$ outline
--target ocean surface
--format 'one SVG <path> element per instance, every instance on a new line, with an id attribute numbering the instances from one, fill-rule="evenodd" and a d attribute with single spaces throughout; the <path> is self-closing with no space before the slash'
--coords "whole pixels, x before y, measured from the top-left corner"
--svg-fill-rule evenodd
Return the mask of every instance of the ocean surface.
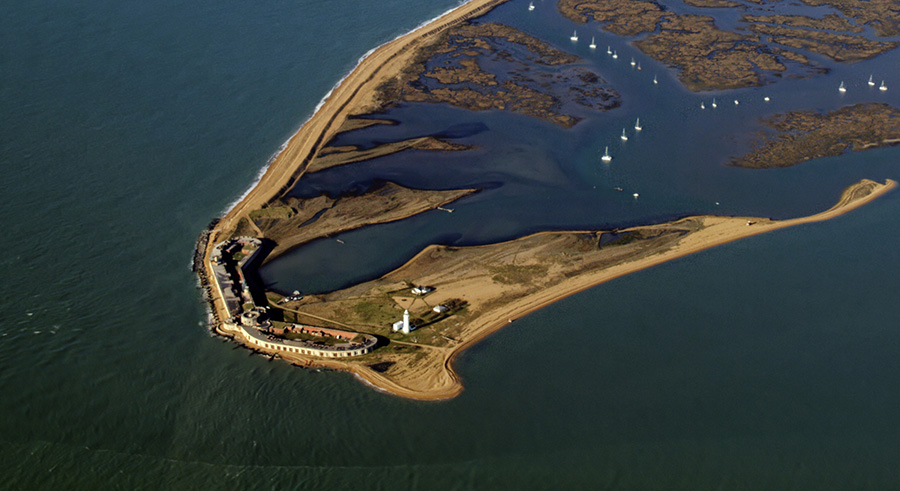
<path id="1" fill-rule="evenodd" d="M 900 288 L 900 194 L 894 193 L 838 219 L 743 240 L 612 281 L 527 316 L 464 353 L 456 363 L 467 389 L 454 400 L 424 403 L 383 395 L 344 373 L 300 369 L 262 358 L 208 333 L 206 311 L 189 264 L 198 232 L 246 191 L 268 160 L 364 53 L 456 5 L 457 1 L 221 1 L 173 2 L 24 0 L 4 5 L 0 19 L 0 209 L 5 237 L 0 269 L 0 489 L 729 489 L 891 489 L 899 484 L 900 342 L 895 299 Z M 579 27 L 580 43 L 568 41 L 573 26 L 546 0 L 529 13 L 523 0 L 512 0 L 485 19 L 509 23 L 579 56 L 623 95 L 622 108 L 589 116 L 569 131 L 520 115 L 404 104 L 387 115 L 401 124 L 345 134 L 346 142 L 364 144 L 406 135 L 445 132 L 480 149 L 456 154 L 405 153 L 308 177 L 295 192 L 341 192 L 383 178 L 419 187 L 485 187 L 485 191 L 453 204 L 454 214 L 432 212 L 398 223 L 366 228 L 303 247 L 268 266 L 262 275 L 274 288 L 321 291 L 380 275 L 432 242 L 475 244 L 513 237 L 536 230 L 620 226 L 700 213 L 763 215 L 782 218 L 814 213 L 833 205 L 843 188 L 862 178 L 900 179 L 896 147 L 819 160 L 782 170 L 752 171 L 726 167 L 727 158 L 745 148 L 759 116 L 795 109 L 833 109 L 849 103 L 879 101 L 900 105 L 900 51 L 851 65 L 828 64 L 829 75 L 736 91 L 693 95 L 679 86 L 671 72 L 594 26 Z M 638 116 L 645 129 L 622 146 L 617 137 Z M 892 88 L 883 94 L 864 85 L 871 72 Z M 713 97 L 742 102 L 700 111 Z M 604 145 L 616 156 L 608 168 L 598 163 Z M 617 65 L 604 53 L 607 43 L 619 50 Z M 641 73 L 628 66 L 631 55 L 643 63 Z M 842 79 L 850 88 L 843 97 L 835 90 Z M 598 37 L 596 53 L 587 48 L 590 35 Z"/>

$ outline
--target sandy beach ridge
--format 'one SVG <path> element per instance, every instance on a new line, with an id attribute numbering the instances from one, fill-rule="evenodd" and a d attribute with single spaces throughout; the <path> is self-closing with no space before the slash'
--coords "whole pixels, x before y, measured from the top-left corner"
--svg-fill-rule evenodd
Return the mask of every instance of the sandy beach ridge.
<path id="1" fill-rule="evenodd" d="M 451 346 L 416 345 L 424 351 L 424 361 L 411 362 L 409 355 L 396 355 L 391 358 L 399 365 L 410 364 L 397 372 L 381 373 L 371 367 L 371 361 L 342 361 L 302 359 L 285 356 L 286 360 L 306 366 L 325 366 L 350 372 L 368 384 L 384 392 L 408 398 L 422 400 L 439 400 L 451 398 L 462 392 L 464 385 L 452 366 L 456 357 L 466 349 L 521 317 L 576 293 L 626 275 L 717 246 L 745 238 L 801 225 L 824 221 L 840 216 L 868 203 L 897 187 L 896 181 L 888 180 L 883 184 L 868 180 L 864 180 L 846 189 L 837 204 L 825 211 L 811 216 L 782 220 L 750 217 L 694 216 L 658 225 L 638 226 L 615 231 L 619 233 L 664 230 L 691 230 L 675 239 L 661 242 L 633 260 L 625 260 L 603 267 L 579 269 L 575 274 L 546 288 L 537 289 L 523 296 L 514 296 L 497 304 L 498 284 L 483 277 L 483 271 L 469 270 L 471 277 L 460 277 L 453 273 L 440 273 L 423 278 L 427 282 L 435 281 L 444 296 L 464 296 L 480 312 L 461 331 L 458 344 Z M 534 250 L 530 253 L 520 247 L 522 243 L 533 242 L 545 244 L 566 236 L 595 236 L 599 231 L 542 232 L 500 243 L 458 248 L 453 249 L 469 251 L 508 250 L 517 255 L 535 255 Z M 446 246 L 432 245 L 427 247 L 401 267 L 370 283 L 377 289 L 379 283 L 394 283 L 398 277 L 409 277 L 428 269 L 422 264 L 432 264 L 431 270 L 443 270 L 445 265 L 434 263 L 435 252 L 439 257 Z M 394 340 L 390 342 L 410 345 L 414 343 Z"/>
<path id="2" fill-rule="evenodd" d="M 358 65 L 332 92 L 319 109 L 288 141 L 281 152 L 276 156 L 252 189 L 228 211 L 210 232 L 203 258 L 206 265 L 213 247 L 235 229 L 240 219 L 286 192 L 303 174 L 308 166 L 325 144 L 337 134 L 344 121 L 351 115 L 364 113 L 375 106 L 378 87 L 400 70 L 415 53 L 415 49 L 425 45 L 439 33 L 461 22 L 483 14 L 508 0 L 472 0 L 438 17 L 432 22 L 422 26 L 379 47 L 361 61 Z M 219 319 L 225 319 L 221 299 L 212 300 Z"/>

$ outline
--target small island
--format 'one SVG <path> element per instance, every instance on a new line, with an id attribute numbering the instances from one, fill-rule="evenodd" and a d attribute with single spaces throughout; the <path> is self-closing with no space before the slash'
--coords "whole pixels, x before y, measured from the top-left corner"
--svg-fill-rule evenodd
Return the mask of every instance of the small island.
<path id="1" fill-rule="evenodd" d="M 868 103 L 849 106 L 831 112 L 799 111 L 771 116 L 762 121 L 763 125 L 773 131 L 759 134 L 752 149 L 746 154 L 731 160 L 730 165 L 747 168 L 779 168 L 792 166 L 811 159 L 840 155 L 848 150 L 859 151 L 900 144 L 900 110 L 887 104 L 879 103 Z"/>

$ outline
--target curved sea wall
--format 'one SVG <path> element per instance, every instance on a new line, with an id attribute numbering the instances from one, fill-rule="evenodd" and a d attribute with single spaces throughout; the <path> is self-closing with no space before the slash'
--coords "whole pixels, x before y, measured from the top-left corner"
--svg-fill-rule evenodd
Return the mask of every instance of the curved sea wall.
<path id="1" fill-rule="evenodd" d="M 250 346 L 270 352 L 280 354 L 291 354 L 329 358 L 339 358 L 360 356 L 372 352 L 377 344 L 377 337 L 369 335 L 364 335 L 365 343 L 346 346 L 339 345 L 335 346 L 313 346 L 306 342 L 280 339 L 267 335 L 252 327 L 248 328 L 242 324 L 227 326 L 229 328 L 238 329 L 244 341 Z M 357 335 L 357 333 L 346 332 L 347 335 Z"/>

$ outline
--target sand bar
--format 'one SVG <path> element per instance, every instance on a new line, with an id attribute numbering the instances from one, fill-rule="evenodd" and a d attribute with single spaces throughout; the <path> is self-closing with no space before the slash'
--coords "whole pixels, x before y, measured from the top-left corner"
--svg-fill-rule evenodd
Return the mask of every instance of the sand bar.
<path id="1" fill-rule="evenodd" d="M 376 351 L 362 360 L 322 361 L 285 357 L 298 364 L 327 366 L 352 372 L 369 384 L 388 393 L 420 400 L 451 399 L 463 390 L 462 382 L 451 366 L 455 357 L 465 349 L 518 318 L 573 294 L 613 279 L 736 240 L 799 225 L 828 220 L 860 207 L 895 188 L 897 183 L 889 179 L 885 184 L 864 180 L 846 189 L 836 206 L 815 215 L 786 220 L 746 217 L 695 216 L 657 225 L 639 226 L 613 232 L 619 235 L 634 234 L 640 238 L 615 247 L 596 247 L 598 238 L 606 231 L 543 232 L 502 243 L 468 247 L 428 246 L 404 265 L 378 279 L 323 296 L 325 301 L 298 308 L 319 308 L 320 319 L 329 319 L 329 312 L 344 312 L 341 322 L 353 323 L 356 329 L 366 329 L 358 320 L 346 318 L 347 306 L 385 298 L 384 291 L 394 291 L 404 278 L 414 278 L 437 288 L 431 297 L 410 299 L 402 308 L 445 303 L 448 298 L 462 298 L 469 304 L 469 312 L 459 317 L 455 327 L 450 327 L 456 318 L 431 333 L 414 331 L 413 336 L 393 337 L 391 343 L 414 351 L 393 352 Z M 526 273 L 508 281 L 498 274 L 510 260 Z M 390 362 L 393 368 L 382 372 L 371 368 L 377 362 Z M 369 333 L 384 335 L 385 327 L 376 327 Z M 560 266 L 560 257 L 569 258 L 568 264 Z"/>

